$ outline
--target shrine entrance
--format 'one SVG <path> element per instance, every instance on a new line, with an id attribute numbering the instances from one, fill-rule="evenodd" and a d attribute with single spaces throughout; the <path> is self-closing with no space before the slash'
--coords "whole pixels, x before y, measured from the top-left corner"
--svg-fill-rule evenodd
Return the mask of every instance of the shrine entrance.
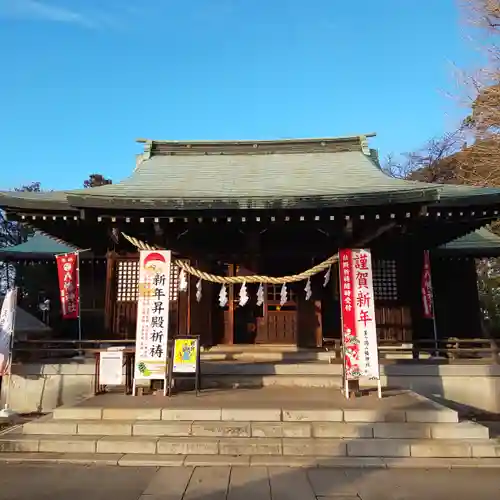
<path id="1" fill-rule="evenodd" d="M 234 289 L 239 290 L 239 286 L 229 286 L 232 300 L 225 308 L 224 314 L 225 318 L 225 327 L 224 344 L 295 344 L 297 340 L 297 306 L 295 294 L 289 292 L 289 299 L 284 305 L 280 305 L 280 293 L 281 287 L 277 285 L 264 285 L 264 303 L 259 306 L 256 300 L 258 285 L 250 283 L 247 287 L 250 298 L 245 306 L 239 305 L 239 298 Z"/>

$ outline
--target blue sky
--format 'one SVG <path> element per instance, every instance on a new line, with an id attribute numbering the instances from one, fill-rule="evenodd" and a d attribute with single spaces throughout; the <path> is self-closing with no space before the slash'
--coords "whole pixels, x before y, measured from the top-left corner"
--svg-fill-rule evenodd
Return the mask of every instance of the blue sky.
<path id="1" fill-rule="evenodd" d="M 454 0 L 307 0 L 69 0 L 0 0 L 0 151 L 0 189 L 9 189 L 31 181 L 40 181 L 45 189 L 78 188 L 91 172 L 101 173 L 117 181 L 129 175 L 134 167 L 134 154 L 142 150 L 134 141 L 139 137 L 158 139 L 258 139 L 331 136 L 378 132 L 372 143 L 383 155 L 416 149 L 429 138 L 450 129 L 464 110 L 456 98 L 456 73 L 454 66 L 469 67 L 477 56 L 465 35 Z"/>

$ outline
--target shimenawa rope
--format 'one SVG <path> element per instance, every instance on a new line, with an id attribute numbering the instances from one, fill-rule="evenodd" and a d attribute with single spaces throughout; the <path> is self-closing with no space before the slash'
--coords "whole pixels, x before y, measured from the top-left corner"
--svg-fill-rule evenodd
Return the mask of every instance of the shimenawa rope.
<path id="1" fill-rule="evenodd" d="M 280 284 L 291 283 L 305 280 L 331 267 L 339 258 L 339 254 L 336 253 L 324 261 L 298 274 L 276 277 L 264 275 L 234 276 L 230 277 L 217 275 L 196 269 L 184 261 L 178 259 L 174 262 L 177 266 L 186 272 L 200 279 L 215 283 L 224 284 L 263 283 L 261 284 Z M 123 237 L 133 245 L 140 250 L 162 250 L 162 248 L 157 246 L 147 244 L 143 241 L 122 232 Z M 375 233 L 359 242 L 360 246 L 380 235 L 394 225 L 394 222 L 378 229 Z"/>

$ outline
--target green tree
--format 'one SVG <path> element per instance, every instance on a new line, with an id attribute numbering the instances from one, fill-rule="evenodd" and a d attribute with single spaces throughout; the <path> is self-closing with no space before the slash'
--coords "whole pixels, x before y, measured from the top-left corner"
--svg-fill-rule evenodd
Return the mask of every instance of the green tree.
<path id="1" fill-rule="evenodd" d="M 24 226 L 16 221 L 9 220 L 5 212 L 0 210 L 0 247 L 15 245 L 19 244 L 25 241 L 29 236 L 33 234 L 33 230 Z M 41 192 L 41 182 L 34 182 L 14 189 L 17 192 Z"/>
<path id="2" fill-rule="evenodd" d="M 92 188 L 107 185 L 112 184 L 111 180 L 106 178 L 101 174 L 94 173 L 89 176 L 89 178 L 84 181 L 84 188 Z"/>

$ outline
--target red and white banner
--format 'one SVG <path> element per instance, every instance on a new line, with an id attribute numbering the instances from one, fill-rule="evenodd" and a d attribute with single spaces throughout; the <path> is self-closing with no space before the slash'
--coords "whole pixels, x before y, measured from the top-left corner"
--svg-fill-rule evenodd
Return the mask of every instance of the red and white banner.
<path id="1" fill-rule="evenodd" d="M 370 249 L 342 249 L 339 253 L 340 286 L 341 296 L 342 323 L 345 375 L 348 380 L 354 380 L 362 378 L 379 379 L 378 345 L 376 329 L 374 299 L 372 262 Z"/>
<path id="2" fill-rule="evenodd" d="M 424 258 L 421 282 L 422 301 L 423 305 L 424 318 L 429 319 L 434 319 L 433 295 L 431 273 L 431 267 L 429 251 L 424 251 Z"/>
<path id="3" fill-rule="evenodd" d="M 78 253 L 69 253 L 71 254 L 57 255 L 56 259 L 58 274 L 62 315 L 63 319 L 77 319 L 79 316 L 79 298 Z"/>

